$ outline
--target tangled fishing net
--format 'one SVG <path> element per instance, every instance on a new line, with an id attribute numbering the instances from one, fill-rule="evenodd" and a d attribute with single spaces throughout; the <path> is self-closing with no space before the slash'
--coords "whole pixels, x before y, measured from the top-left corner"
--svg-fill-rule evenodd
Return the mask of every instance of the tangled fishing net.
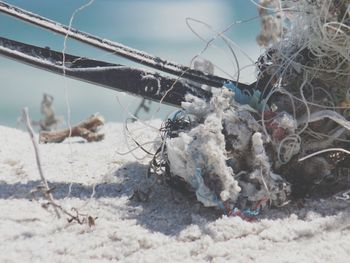
<path id="1" fill-rule="evenodd" d="M 175 113 L 162 126 L 162 144 L 151 162 L 150 172 L 160 175 L 173 185 L 194 193 L 198 201 L 208 207 L 217 207 L 231 211 L 236 207 L 248 215 L 254 215 L 267 206 L 283 206 L 293 198 L 313 194 L 327 194 L 346 189 L 350 186 L 349 158 L 350 100 L 350 0 L 263 0 L 257 4 L 262 26 L 257 42 L 266 48 L 265 52 L 258 60 L 256 64 L 258 70 L 256 87 L 252 90 L 239 90 L 234 83 L 227 83 L 224 89 L 212 89 L 213 97 L 208 101 L 188 95 L 182 105 L 182 110 Z"/>

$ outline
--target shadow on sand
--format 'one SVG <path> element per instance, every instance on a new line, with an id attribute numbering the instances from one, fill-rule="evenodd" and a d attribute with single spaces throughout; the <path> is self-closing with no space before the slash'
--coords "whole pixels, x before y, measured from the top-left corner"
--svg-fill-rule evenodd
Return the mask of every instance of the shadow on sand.
<path id="1" fill-rule="evenodd" d="M 132 198 L 135 190 L 147 184 L 147 180 L 146 175 L 148 166 L 135 162 L 131 162 L 122 166 L 113 172 L 113 176 L 117 176 L 121 183 L 104 183 L 96 184 L 94 197 L 95 199 L 106 198 L 117 199 L 121 197 L 127 197 L 129 201 L 125 205 L 134 208 L 139 208 L 136 213 L 131 213 L 126 215 L 125 219 L 134 219 L 142 226 L 153 232 L 160 232 L 166 235 L 176 235 L 189 225 L 200 222 L 211 222 L 222 216 L 222 211 L 211 208 L 205 208 L 196 201 L 194 197 L 187 196 L 180 192 L 173 190 L 168 184 L 157 184 L 153 187 L 148 200 L 144 202 Z M 325 216 L 335 214 L 346 210 L 350 213 L 350 207 L 348 202 L 344 202 L 333 200 L 316 200 L 308 200 L 306 207 L 301 207 L 294 203 L 282 208 L 268 210 L 261 215 L 261 218 L 272 219 L 278 219 L 289 217 L 292 213 L 297 215 L 302 219 L 311 211 L 319 213 Z M 53 195 L 55 199 L 62 199 L 67 197 L 70 188 L 70 198 L 78 198 L 84 200 L 90 198 L 93 191 L 93 185 L 73 184 L 62 182 L 49 182 L 50 187 L 54 188 Z M 30 200 L 34 197 L 29 193 L 40 184 L 40 180 L 21 183 L 9 184 L 4 182 L 0 182 L 0 199 L 26 199 Z M 116 206 L 114 209 L 121 209 Z M 113 203 L 109 205 L 113 208 Z"/>

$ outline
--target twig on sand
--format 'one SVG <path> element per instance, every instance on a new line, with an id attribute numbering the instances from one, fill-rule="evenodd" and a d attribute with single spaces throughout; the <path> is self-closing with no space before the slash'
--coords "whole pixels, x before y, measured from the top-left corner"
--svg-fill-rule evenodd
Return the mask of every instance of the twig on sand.
<path id="1" fill-rule="evenodd" d="M 54 131 L 44 131 L 40 132 L 39 139 L 39 143 L 59 143 L 69 137 L 82 137 L 89 142 L 102 140 L 104 138 L 104 134 L 100 134 L 96 132 L 99 126 L 102 126 L 104 123 L 104 118 L 100 115 L 92 115 L 91 117 L 71 128 Z"/>
<path id="2" fill-rule="evenodd" d="M 36 160 L 37 165 L 41 179 L 42 182 L 44 187 L 45 192 L 44 196 L 47 198 L 50 203 L 54 203 L 53 197 L 50 190 L 49 186 L 45 177 L 44 174 L 41 163 L 40 155 L 38 145 L 34 137 L 34 132 L 32 128 L 30 119 L 29 117 L 28 108 L 24 108 L 22 111 L 23 119 L 25 124 L 31 140 L 33 144 L 35 152 Z M 59 212 L 56 206 L 54 206 L 54 210 L 58 218 L 60 218 L 61 217 Z"/>
<path id="3" fill-rule="evenodd" d="M 90 227 L 95 226 L 95 221 L 97 218 L 87 214 L 82 214 L 76 209 L 72 207 L 72 211 L 76 214 L 70 212 L 60 205 L 56 203 L 52 195 L 54 188 L 50 188 L 44 174 L 41 163 L 39 148 L 37 143 L 34 137 L 34 132 L 32 128 L 30 119 L 27 107 L 22 110 L 22 117 L 27 129 L 34 147 L 37 165 L 41 179 L 43 185 L 38 186 L 32 193 L 39 192 L 43 194 L 48 201 L 48 203 L 41 205 L 45 208 L 51 205 L 53 207 L 56 214 L 58 218 L 61 218 L 60 211 L 66 215 L 69 216 L 68 221 L 70 224 L 73 220 L 80 224 L 87 223 Z"/>

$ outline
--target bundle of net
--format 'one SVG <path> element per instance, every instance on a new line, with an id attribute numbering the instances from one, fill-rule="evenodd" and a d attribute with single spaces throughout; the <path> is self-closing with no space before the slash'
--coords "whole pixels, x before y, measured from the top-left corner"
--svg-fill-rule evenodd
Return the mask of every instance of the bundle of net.
<path id="1" fill-rule="evenodd" d="M 182 103 L 182 109 L 173 114 L 164 124 L 162 128 L 163 143 L 151 163 L 151 171 L 162 175 L 172 185 L 179 189 L 194 193 L 197 200 L 207 207 L 215 207 L 229 213 L 238 209 L 249 216 L 259 213 L 264 207 L 284 205 L 288 201 L 290 192 L 290 185 L 279 175 L 274 172 L 271 166 L 270 151 L 265 149 L 270 145 L 261 125 L 257 120 L 260 115 L 257 110 L 248 105 L 242 105 L 235 100 L 235 93 L 228 88 L 216 89 L 212 88 L 212 98 L 208 101 L 189 95 L 185 96 L 186 101 Z M 293 129 L 294 125 L 286 119 L 286 126 L 291 125 L 286 129 Z"/>
<path id="2" fill-rule="evenodd" d="M 258 214 L 263 208 L 284 206 L 292 199 L 313 195 L 332 194 L 350 186 L 349 151 L 350 109 L 350 93 L 349 89 L 350 75 L 350 0 L 337 1 L 325 0 L 264 0 L 257 4 L 262 24 L 261 34 L 257 38 L 257 42 L 266 49 L 257 62 L 257 83 L 253 90 L 245 91 L 239 90 L 234 83 L 228 83 L 221 89 L 211 89 L 213 95 L 209 101 L 188 95 L 180 110 L 167 120 L 162 127 L 162 144 L 151 162 L 150 171 L 155 174 L 160 174 L 175 187 L 192 192 L 204 206 L 221 208 L 228 212 L 238 209 L 248 216 Z"/>

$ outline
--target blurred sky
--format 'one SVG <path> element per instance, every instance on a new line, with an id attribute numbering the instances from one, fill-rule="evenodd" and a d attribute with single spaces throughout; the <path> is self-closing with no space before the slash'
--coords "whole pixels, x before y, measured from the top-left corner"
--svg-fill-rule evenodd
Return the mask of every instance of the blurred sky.
<path id="1" fill-rule="evenodd" d="M 115 41 L 160 57 L 180 63 L 189 65 L 191 58 L 197 54 L 206 45 L 194 35 L 186 25 L 185 18 L 190 17 L 204 21 L 218 31 L 222 30 L 235 21 L 246 20 L 257 17 L 256 7 L 248 0 L 95 0 L 93 4 L 77 14 L 73 22 L 73 27 L 92 34 Z M 57 115 L 63 116 L 67 121 L 67 114 L 66 95 L 68 95 L 72 123 L 79 121 L 96 112 L 103 114 L 108 121 L 122 121 L 128 116 L 126 109 L 133 113 L 141 100 L 140 99 L 103 88 L 62 77 L 43 71 L 0 57 L 0 125 L 15 126 L 21 110 L 24 106 L 28 106 L 33 119 L 40 119 L 40 104 L 43 93 L 51 94 L 55 97 L 54 106 Z M 0 13 L 0 28 L 1 36 L 24 42 L 41 46 L 48 46 L 55 50 L 63 50 L 63 37 L 22 22 Z M 72 12 L 89 1 L 84 0 L 7 0 L 6 2 L 68 25 Z M 255 61 L 261 52 L 255 42 L 259 29 L 259 20 L 255 19 L 249 22 L 236 24 L 227 32 L 227 36 L 234 41 Z M 133 63 L 69 39 L 67 53 L 75 54 L 133 66 Z M 235 69 L 232 64 L 233 57 L 224 46 L 223 42 L 219 40 L 215 42 L 216 47 L 211 48 L 204 54 L 207 59 L 231 74 L 235 74 Z M 153 102 L 152 113 L 147 116 L 140 115 L 146 119 L 152 116 L 164 118 L 174 108 L 163 106 L 156 112 L 159 107 Z M 253 82 L 255 78 L 254 68 L 250 67 L 242 72 L 241 82 Z M 199 24 L 193 24 L 196 31 L 208 39 L 215 34 Z M 235 48 L 242 67 L 251 63 L 239 50 Z M 116 97 L 117 95 L 123 106 L 119 105 Z"/>

